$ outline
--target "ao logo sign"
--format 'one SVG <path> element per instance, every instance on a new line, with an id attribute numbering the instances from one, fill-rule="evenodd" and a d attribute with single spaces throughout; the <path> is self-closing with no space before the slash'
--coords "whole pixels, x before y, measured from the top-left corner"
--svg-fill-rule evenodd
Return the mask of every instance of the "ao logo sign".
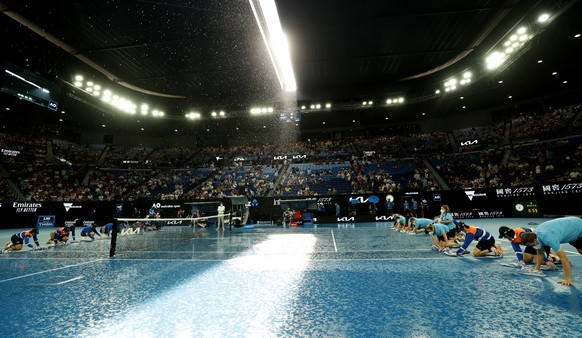
<path id="1" fill-rule="evenodd" d="M 349 203 L 354 204 L 362 203 L 366 203 L 368 202 L 376 204 L 377 203 L 380 201 L 379 197 L 372 195 L 365 199 L 361 196 L 359 196 L 355 198 L 350 197 L 349 199 Z"/>
<path id="2" fill-rule="evenodd" d="M 466 141 L 460 142 L 460 145 L 463 146 L 468 146 L 478 144 L 478 140 L 475 140 L 471 141 Z"/>

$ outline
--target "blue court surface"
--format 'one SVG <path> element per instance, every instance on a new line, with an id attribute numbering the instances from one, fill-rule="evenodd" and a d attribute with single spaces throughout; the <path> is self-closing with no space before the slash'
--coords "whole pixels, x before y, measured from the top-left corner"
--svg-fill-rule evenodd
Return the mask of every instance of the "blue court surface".
<path id="1" fill-rule="evenodd" d="M 450 257 L 432 250 L 430 237 L 424 234 L 410 235 L 389 230 L 390 223 L 322 224 L 314 228 L 283 229 L 273 226 L 217 231 L 213 228 L 192 230 L 186 227 L 167 227 L 159 231 L 120 237 L 116 258 L 109 258 L 109 238 L 39 251 L 10 252 L 0 255 L 0 302 L 3 306 L 0 330 L 1 337 L 533 337 L 581 337 L 582 328 L 582 258 L 571 245 L 564 245 L 573 264 L 574 288 L 556 283 L 563 278 L 563 271 L 547 271 L 547 277 L 524 276 L 518 269 L 502 266 L 502 262 L 516 262 L 508 241 L 499 240 L 507 255 L 503 258 Z M 467 222 L 487 229 L 497 237 L 499 226 L 528 226 L 529 222 L 540 223 L 548 219 L 480 219 Z M 5 243 L 14 231 L 1 230 L 0 239 Z M 43 229 L 40 237 L 43 242 L 48 238 L 48 230 Z"/>

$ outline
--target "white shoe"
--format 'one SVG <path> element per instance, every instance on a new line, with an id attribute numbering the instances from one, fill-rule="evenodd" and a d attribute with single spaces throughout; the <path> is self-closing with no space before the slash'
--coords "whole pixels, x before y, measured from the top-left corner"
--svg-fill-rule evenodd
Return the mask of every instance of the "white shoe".
<path id="1" fill-rule="evenodd" d="M 416 233 L 412 231 L 408 232 L 409 235 L 416 235 Z"/>
<path id="2" fill-rule="evenodd" d="M 440 250 L 434 243 L 431 247 L 432 250 L 435 251 L 440 251 Z"/>

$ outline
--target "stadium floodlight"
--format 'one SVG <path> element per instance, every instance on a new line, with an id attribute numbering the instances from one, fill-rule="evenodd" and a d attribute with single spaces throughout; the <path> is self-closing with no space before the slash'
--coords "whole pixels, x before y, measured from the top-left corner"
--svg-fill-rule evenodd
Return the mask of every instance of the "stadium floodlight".
<path id="1" fill-rule="evenodd" d="M 441 92 L 438 88 L 436 91 L 435 89 L 435 94 L 440 94 Z"/>
<path id="2" fill-rule="evenodd" d="M 326 103 L 325 108 L 329 109 L 330 108 L 332 107 L 331 103 Z"/>
<path id="3" fill-rule="evenodd" d="M 295 92 L 297 88 L 294 74 L 289 51 L 289 46 L 287 38 L 283 32 L 279 18 L 276 5 L 274 0 L 249 0 L 249 2 L 265 44 L 281 86 L 284 91 L 289 92 Z M 254 5 L 258 2 L 259 6 Z"/>
<path id="4" fill-rule="evenodd" d="M 217 113 L 214 111 L 212 111 L 211 114 L 212 117 L 217 117 Z"/>
<path id="5" fill-rule="evenodd" d="M 83 81 L 83 76 L 81 75 L 75 75 L 74 80 L 77 81 Z"/>
<path id="6" fill-rule="evenodd" d="M 387 99 L 386 103 L 388 104 L 392 104 L 392 99 Z"/>
<path id="7" fill-rule="evenodd" d="M 398 103 L 404 103 L 404 98 L 403 97 L 399 97 L 398 99 Z"/>
<path id="8" fill-rule="evenodd" d="M 486 65 L 487 69 L 492 70 L 498 68 L 506 59 L 506 54 L 502 52 L 496 51 L 487 56 L 486 59 Z"/>
<path id="9" fill-rule="evenodd" d="M 225 116 L 225 112 L 224 111 L 220 111 L 219 114 L 219 116 L 224 117 Z"/>
<path id="10" fill-rule="evenodd" d="M 540 23 L 544 23 L 548 21 L 550 17 L 550 15 L 546 13 L 539 15 L 537 22 L 538 21 Z"/>
<path id="11" fill-rule="evenodd" d="M 315 108 L 316 106 L 316 109 L 321 109 L 321 104 L 316 104 Z"/>
<path id="12" fill-rule="evenodd" d="M 579 33 L 577 34 L 576 35 L 575 33 L 574 38 L 578 38 L 582 35 Z"/>

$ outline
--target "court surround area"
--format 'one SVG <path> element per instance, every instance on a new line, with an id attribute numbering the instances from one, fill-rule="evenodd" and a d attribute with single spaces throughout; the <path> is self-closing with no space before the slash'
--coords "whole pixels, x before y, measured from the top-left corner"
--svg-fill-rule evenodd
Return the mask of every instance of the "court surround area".
<path id="1" fill-rule="evenodd" d="M 389 230 L 390 222 L 326 224 L 311 228 L 284 229 L 272 225 L 252 228 L 218 231 L 213 227 L 193 230 L 185 226 L 165 228 L 140 235 L 120 236 L 116 256 L 109 259 L 109 238 L 32 252 L 27 250 L 0 255 L 0 284 L 3 292 L 0 301 L 5 304 L 0 329 L 2 337 L 383 337 L 529 337 L 533 336 L 576 337 L 582 332 L 582 258 L 571 245 L 564 245 L 573 264 L 574 288 L 559 285 L 563 272 L 547 271 L 547 278 L 520 275 L 518 270 L 500 264 L 516 261 L 508 241 L 496 239 L 505 250 L 506 256 L 500 259 L 461 257 L 450 257 L 431 250 L 431 239 L 425 234 L 409 235 Z M 548 219 L 475 219 L 467 222 L 487 229 L 497 238 L 499 226 L 519 227 Z M 16 230 L 0 230 L 0 239 L 5 243 Z M 48 237 L 48 229 L 41 229 L 40 240 L 44 244 Z"/>

